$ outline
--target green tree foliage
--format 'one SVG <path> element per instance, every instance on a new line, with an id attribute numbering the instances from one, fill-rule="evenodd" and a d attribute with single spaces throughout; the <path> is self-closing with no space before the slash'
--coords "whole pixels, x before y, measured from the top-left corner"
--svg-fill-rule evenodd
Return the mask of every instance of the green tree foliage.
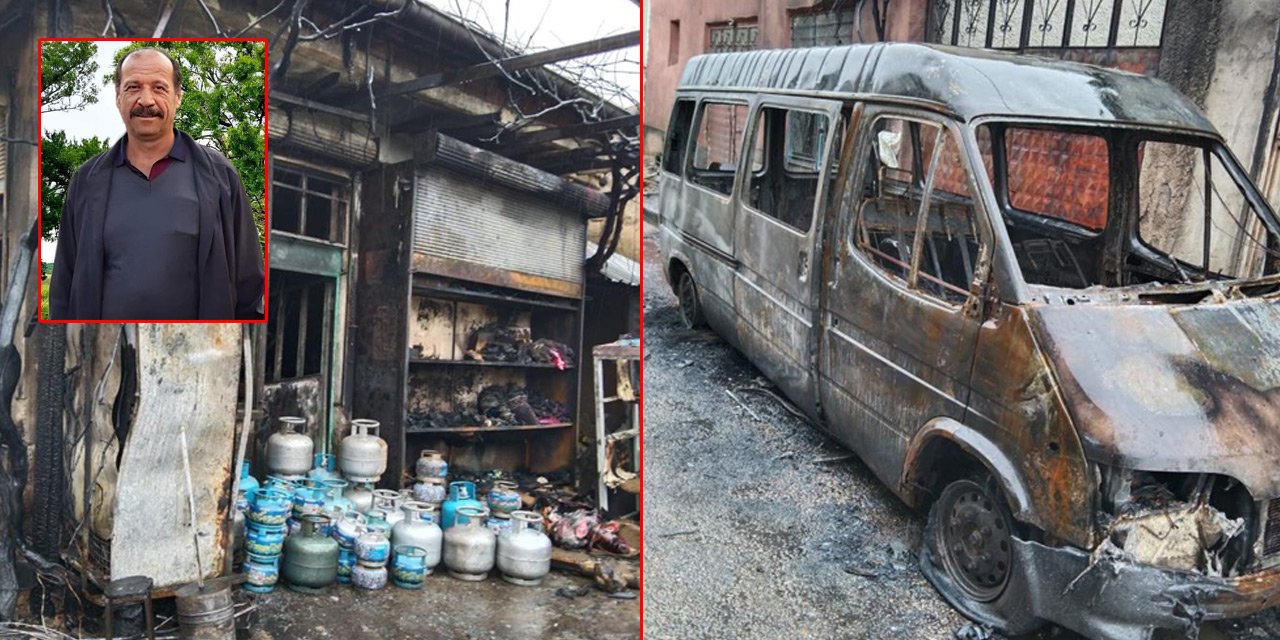
<path id="1" fill-rule="evenodd" d="M 59 226 L 67 189 L 72 177 L 81 165 L 110 146 L 110 141 L 93 137 L 77 141 L 70 140 L 64 131 L 47 131 L 43 137 L 41 146 L 42 232 L 45 239 L 54 240 Z"/>
<path id="2" fill-rule="evenodd" d="M 48 112 L 76 110 L 97 102 L 97 87 L 94 82 L 99 66 L 93 59 L 97 51 L 95 43 L 82 41 L 66 42 L 48 41 L 41 46 L 41 79 L 42 85 L 41 104 L 42 112 Z"/>
<path id="3" fill-rule="evenodd" d="M 116 54 L 115 64 L 131 51 L 147 46 L 157 46 L 168 51 L 181 64 L 183 91 L 182 103 L 175 117 L 175 126 L 199 141 L 206 142 L 224 154 L 237 169 L 250 200 L 261 244 L 264 237 L 265 86 L 263 45 L 259 42 L 218 43 L 194 41 L 135 42 Z M 114 66 L 104 77 L 114 87 Z"/>

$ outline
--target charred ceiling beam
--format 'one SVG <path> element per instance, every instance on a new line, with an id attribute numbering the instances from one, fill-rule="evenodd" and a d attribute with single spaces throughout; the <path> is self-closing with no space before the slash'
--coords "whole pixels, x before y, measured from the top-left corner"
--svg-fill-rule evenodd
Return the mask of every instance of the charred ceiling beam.
<path id="1" fill-rule="evenodd" d="M 393 130 L 412 131 L 434 128 L 440 131 L 451 131 L 473 128 L 486 125 L 497 125 L 500 121 L 501 111 L 495 111 L 477 114 L 461 113 L 424 112 L 421 108 L 407 114 L 398 121 L 392 121 L 390 125 Z"/>
<path id="2" fill-rule="evenodd" d="M 428 74 L 411 80 L 392 84 L 376 96 L 381 99 L 469 81 L 498 76 L 504 73 L 616 50 L 638 45 L 640 35 L 639 30 L 554 49 L 487 62 L 451 71 Z"/>
<path id="3" fill-rule="evenodd" d="M 440 132 L 456 138 L 469 140 L 477 137 L 492 135 L 495 130 L 500 126 L 498 122 L 494 121 L 478 121 L 471 124 L 459 123 L 446 128 L 436 127 L 436 130 Z"/>
<path id="4" fill-rule="evenodd" d="M 607 150 L 586 148 L 567 150 L 527 159 L 520 160 L 552 173 L 561 174 L 612 167 L 615 161 L 609 154 Z M 629 151 L 621 155 L 615 160 L 625 166 L 638 164 L 638 153 Z"/>
<path id="5" fill-rule="evenodd" d="M 365 120 L 369 117 L 365 114 L 294 95 L 277 91 L 272 91 L 270 96 L 272 100 L 282 103 L 295 105 L 359 121 Z"/>
<path id="6" fill-rule="evenodd" d="M 639 124 L 640 118 L 638 114 L 634 114 L 617 118 L 594 122 L 587 122 L 566 126 L 550 128 L 522 135 L 516 137 L 508 144 L 500 146 L 504 155 L 511 157 L 531 151 L 546 143 L 569 138 L 589 136 L 619 130 L 634 130 Z"/>
<path id="7" fill-rule="evenodd" d="M 601 157 L 599 158 L 581 159 L 570 162 L 566 162 L 542 167 L 546 171 L 558 175 L 565 175 L 606 171 L 610 170 L 614 167 L 614 162 L 611 158 Z"/>
<path id="8" fill-rule="evenodd" d="M 325 90 L 336 86 L 340 78 L 340 74 L 336 72 L 331 72 L 320 77 L 302 88 L 299 93 L 303 96 L 316 96 L 320 94 Z"/>

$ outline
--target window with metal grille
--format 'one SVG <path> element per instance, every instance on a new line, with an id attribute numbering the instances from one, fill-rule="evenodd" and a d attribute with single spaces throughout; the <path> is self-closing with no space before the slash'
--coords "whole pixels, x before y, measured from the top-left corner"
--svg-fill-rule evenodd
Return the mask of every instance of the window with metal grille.
<path id="1" fill-rule="evenodd" d="M 794 13 L 791 17 L 791 45 L 796 48 L 807 47 L 845 45 L 863 41 L 856 32 L 856 11 L 852 6 L 835 10 L 803 12 Z"/>
<path id="2" fill-rule="evenodd" d="M 754 50 L 757 46 L 759 29 L 754 19 L 746 21 L 737 21 L 726 23 L 708 25 L 708 41 L 707 52 L 712 53 Z"/>
<path id="3" fill-rule="evenodd" d="M 270 203 L 271 207 L 270 223 L 272 231 L 281 231 L 310 237 L 338 244 L 345 243 L 344 231 L 349 205 L 349 181 L 290 165 L 274 164 L 272 170 Z"/>
<path id="4" fill-rule="evenodd" d="M 932 42 L 970 47 L 1003 49 L 1161 47 L 1167 0 L 930 0 L 927 39 Z"/>

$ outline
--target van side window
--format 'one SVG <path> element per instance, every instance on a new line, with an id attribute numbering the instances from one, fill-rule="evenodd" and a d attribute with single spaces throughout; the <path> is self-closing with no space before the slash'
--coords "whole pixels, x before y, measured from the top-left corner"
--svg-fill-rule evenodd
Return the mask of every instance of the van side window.
<path id="1" fill-rule="evenodd" d="M 830 133 L 830 122 L 826 115 L 775 107 L 762 107 L 756 119 L 754 137 L 763 143 L 751 153 L 753 170 L 749 178 L 747 199 L 750 206 L 801 232 L 807 232 L 811 226 L 818 189 L 823 150 Z"/>
<path id="2" fill-rule="evenodd" d="M 674 108 L 668 129 L 668 135 L 663 156 L 663 169 L 668 172 L 680 175 L 683 174 L 685 151 L 687 149 L 689 136 L 695 104 L 693 100 L 678 100 Z"/>
<path id="3" fill-rule="evenodd" d="M 697 136 L 687 177 L 691 183 L 700 185 L 726 195 L 731 194 L 736 168 L 742 154 L 743 133 L 747 126 L 748 107 L 744 105 L 705 102 L 701 105 L 697 125 Z M 754 166 L 753 171 L 760 167 Z"/>
<path id="4" fill-rule="evenodd" d="M 974 199 L 959 143 L 951 133 L 935 124 L 895 117 L 882 117 L 873 122 L 869 148 L 865 150 L 870 160 L 862 185 L 853 241 L 856 248 L 887 273 L 915 289 L 949 303 L 960 305 L 967 299 L 979 253 L 979 236 L 975 224 Z"/>

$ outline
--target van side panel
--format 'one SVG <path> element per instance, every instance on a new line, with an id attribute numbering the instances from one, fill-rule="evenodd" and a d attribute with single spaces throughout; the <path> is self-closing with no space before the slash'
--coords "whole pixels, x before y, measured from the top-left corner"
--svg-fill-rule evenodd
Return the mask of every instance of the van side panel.
<path id="1" fill-rule="evenodd" d="M 980 330 L 971 386 L 970 408 L 965 422 L 1000 446 L 1009 458 L 1021 464 L 1034 512 L 1025 515 L 1025 520 L 1075 545 L 1085 548 L 1092 548 L 1092 497 L 1096 492 L 1080 440 L 1064 405 L 1057 381 L 1029 323 L 1027 312 L 1023 308 L 1002 304 Z"/>
<path id="2" fill-rule="evenodd" d="M 734 304 L 740 319 L 739 334 L 743 342 L 743 351 L 787 396 L 809 415 L 816 417 L 812 385 L 812 320 L 814 312 L 808 282 L 812 240 L 808 235 L 800 234 L 761 214 L 741 207 L 738 222 L 740 262 L 736 275 Z"/>

